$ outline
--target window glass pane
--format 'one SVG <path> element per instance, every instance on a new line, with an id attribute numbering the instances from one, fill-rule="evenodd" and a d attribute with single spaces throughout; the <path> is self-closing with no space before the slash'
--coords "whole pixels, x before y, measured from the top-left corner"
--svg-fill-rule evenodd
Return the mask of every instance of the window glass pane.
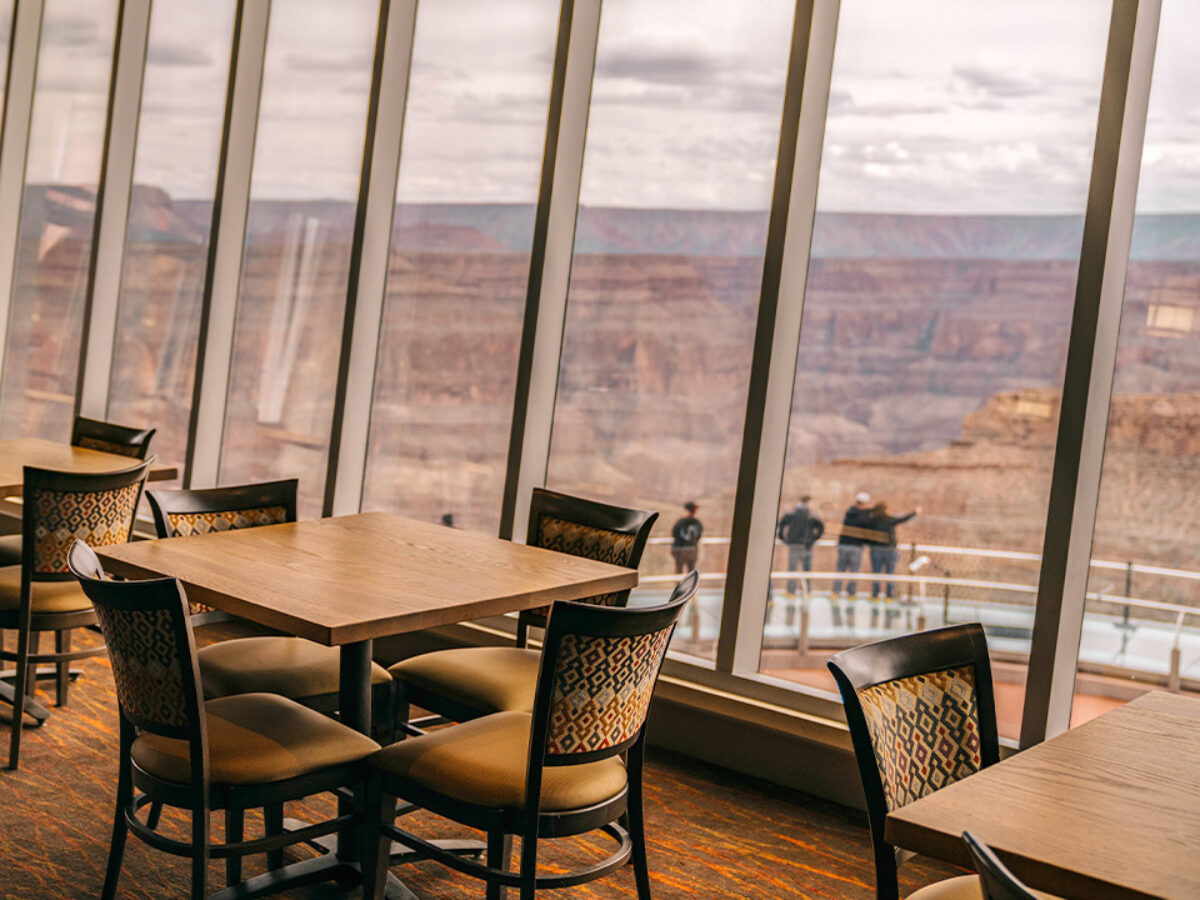
<path id="1" fill-rule="evenodd" d="M 62 0 L 46 0 L 33 105 L 19 243 L 0 396 L 0 434 L 68 440 L 71 429 L 90 256 L 116 20 L 116 0 L 80 4 Z"/>
<path id="2" fill-rule="evenodd" d="M 1200 507 L 1191 501 L 1200 486 L 1194 434 L 1200 433 L 1200 103 L 1194 88 L 1200 78 L 1200 38 L 1194 26 L 1192 4 L 1169 0 L 1163 6 L 1152 85 L 1129 272 L 1126 284 L 1113 397 L 1110 409 L 1087 603 L 1082 634 L 1073 719 L 1076 724 L 1155 687 L 1200 691 L 1200 607 L 1195 601 L 1200 573 Z"/>
<path id="3" fill-rule="evenodd" d="M 361 167 L 379 3 L 365 0 L 332 4 L 318 0 L 291 0 L 270 22 L 224 433 L 220 472 L 221 483 L 230 484 L 286 477 L 300 477 L 300 514 L 308 516 L 320 513 L 348 278 L 350 250 Z"/>
<path id="4" fill-rule="evenodd" d="M 865 641 L 958 622 L 983 621 L 993 656 L 1001 734 L 1015 737 L 1019 726 L 1058 415 L 1107 35 L 1108 7 L 1083 0 L 1027 0 L 999 5 L 849 0 L 841 8 L 780 511 L 781 520 L 805 496 L 827 533 L 814 549 L 810 582 L 785 574 L 804 567 L 803 529 L 784 528 L 795 549 L 778 540 L 760 671 L 821 690 L 836 690 L 824 662 L 831 652 Z M 836 578 L 842 568 L 895 570 L 896 582 Z M 870 496 L 859 513 L 847 514 L 859 493 Z"/>
<path id="5" fill-rule="evenodd" d="M 485 0 L 455 0 L 419 6 L 405 123 L 389 273 L 375 384 L 364 505 L 437 522 L 446 514 L 460 527 L 496 532 L 502 498 L 535 209 L 538 191 L 559 7 L 557 0 L 524 0 L 499 4 Z"/>
<path id="6" fill-rule="evenodd" d="M 122 424 L 157 428 L 152 448 L 162 463 L 183 469 L 195 368 L 197 343 L 229 66 L 235 4 L 234 0 L 196 4 L 188 0 L 156 0 L 152 9 L 124 263 L 107 417 Z"/>
<path id="7" fill-rule="evenodd" d="M 548 476 L 551 488 L 617 504 L 658 510 L 661 516 L 642 566 L 641 598 L 664 600 L 676 575 L 670 551 L 672 524 L 686 517 L 682 504 L 694 500 L 706 540 L 700 547 L 701 598 L 676 632 L 674 649 L 712 657 L 721 613 L 727 552 L 738 464 L 794 4 L 780 0 L 750 4 L 696 4 L 675 0 L 608 0 L 602 15 Z M 682 566 L 692 565 L 685 547 Z"/>

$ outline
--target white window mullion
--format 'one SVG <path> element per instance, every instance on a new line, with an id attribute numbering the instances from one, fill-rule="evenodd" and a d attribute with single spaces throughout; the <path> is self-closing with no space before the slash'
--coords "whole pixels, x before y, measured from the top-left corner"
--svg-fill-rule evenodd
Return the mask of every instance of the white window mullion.
<path id="1" fill-rule="evenodd" d="M 381 14 L 382 40 L 367 130 L 369 155 L 364 161 L 359 213 L 350 265 L 351 270 L 324 506 L 325 515 L 356 513 L 361 507 L 377 357 L 391 250 L 391 240 L 418 0 L 394 0 L 384 3 Z"/>
<path id="2" fill-rule="evenodd" d="M 519 541 L 524 540 L 527 516 L 533 489 L 545 484 L 563 338 L 591 94 L 601 10 L 601 0 L 564 0 L 556 53 L 545 152 L 534 237 L 516 391 L 500 535 Z"/>
<path id="3" fill-rule="evenodd" d="M 76 414 L 99 419 L 107 418 L 108 397 L 132 185 L 151 8 L 151 0 L 122 0 L 118 21 L 118 31 L 108 107 L 103 156 L 92 242 L 87 313 L 82 340 Z"/>
<path id="4" fill-rule="evenodd" d="M 217 485 L 250 194 L 253 160 L 271 7 L 269 0 L 239 0 L 235 33 L 236 58 L 233 62 L 218 177 L 202 311 L 200 342 L 189 437 L 185 485 L 194 489 Z"/>

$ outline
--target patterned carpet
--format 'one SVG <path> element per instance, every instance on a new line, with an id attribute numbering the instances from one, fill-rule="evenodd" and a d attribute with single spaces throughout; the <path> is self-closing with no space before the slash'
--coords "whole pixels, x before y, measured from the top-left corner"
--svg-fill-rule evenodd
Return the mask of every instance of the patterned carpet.
<path id="1" fill-rule="evenodd" d="M 857 813 L 682 758 L 650 751 L 646 776 L 648 845 L 654 898 L 661 900 L 676 898 L 870 898 L 875 893 L 865 819 Z M 81 662 L 85 675 L 73 686 L 68 708 L 55 711 L 45 727 L 25 730 L 20 771 L 0 771 L 0 897 L 22 900 L 97 897 L 103 881 L 115 789 L 117 717 L 108 660 L 102 657 Z M 125 856 L 119 898 L 174 898 L 187 896 L 188 862 L 160 853 L 131 838 Z M 394 870 L 422 898 L 482 898 L 482 884 L 429 862 Z M 627 868 L 604 880 L 566 890 L 545 892 L 546 898 L 634 898 L 632 870 Z M 546 842 L 545 861 L 553 869 L 587 857 L 588 841 L 572 839 Z M 904 893 L 954 872 L 938 864 L 915 860 L 904 867 L 901 888 Z M 427 836 L 446 837 L 471 835 L 424 813 L 406 820 Z M 354 896 L 329 884 L 290 893 L 298 900 Z M 222 868 L 213 865 L 210 891 L 223 885 Z M 246 862 L 246 875 L 262 871 L 261 857 Z M 324 798 L 311 801 L 311 813 L 330 809 Z M 247 834 L 254 834 L 258 824 L 248 815 Z M 178 816 L 170 821 L 182 830 L 187 820 Z M 298 805 L 288 815 L 304 814 L 305 808 Z M 0 733 L 7 750 L 7 723 Z"/>

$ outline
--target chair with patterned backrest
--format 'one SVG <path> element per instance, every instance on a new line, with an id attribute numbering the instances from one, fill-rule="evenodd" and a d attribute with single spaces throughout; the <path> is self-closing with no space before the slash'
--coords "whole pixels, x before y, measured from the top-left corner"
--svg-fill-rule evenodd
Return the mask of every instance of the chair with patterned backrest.
<path id="1" fill-rule="evenodd" d="M 372 807 L 379 811 L 379 841 L 369 842 L 364 867 L 364 897 L 382 897 L 391 840 L 486 882 L 488 900 L 499 897 L 506 887 L 519 887 L 522 900 L 533 898 L 534 891 L 573 886 L 606 875 L 632 859 L 639 900 L 650 900 L 642 808 L 642 774 L 646 715 L 669 640 L 682 609 L 694 594 L 699 579 L 694 571 L 680 581 L 667 605 L 649 608 L 617 608 L 577 602 L 556 602 L 548 619 L 532 711 L 501 711 L 393 744 L 373 758 Z M 485 864 L 461 857 L 393 824 L 397 797 L 456 822 L 488 833 Z M 540 841 L 600 830 L 619 843 L 615 851 L 603 860 L 571 872 L 538 875 Z M 518 871 L 509 871 L 513 835 L 522 838 Z"/>
<path id="2" fill-rule="evenodd" d="M 968 848 L 978 874 L 984 900 L 1043 900 L 1051 896 L 1040 892 L 1034 891 L 1021 882 L 1001 861 L 992 849 L 969 832 L 964 830 L 962 838 Z"/>
<path id="3" fill-rule="evenodd" d="M 27 713 L 43 723 L 48 713 L 33 698 L 37 663 L 52 663 L 58 666 L 57 703 L 61 707 L 67 703 L 67 663 L 104 653 L 104 647 L 71 650 L 71 635 L 74 629 L 96 626 L 93 608 L 67 568 L 67 552 L 77 538 L 93 546 L 120 544 L 129 539 L 151 459 L 119 472 L 96 474 L 65 473 L 25 466 L 23 480 L 23 550 L 21 564 L 0 568 L 0 629 L 17 631 L 17 647 L 15 653 L 0 646 L 0 658 L 16 663 L 11 691 L 13 714 L 8 769 L 18 768 L 23 720 Z M 46 631 L 55 634 L 55 651 L 42 653 L 34 636 Z M 7 684 L 3 699 L 10 699 Z"/>
<path id="4" fill-rule="evenodd" d="M 355 826 L 356 815 L 346 814 L 294 831 L 244 841 L 243 818 L 247 808 L 274 806 L 319 793 L 364 789 L 367 758 L 379 748 L 370 738 L 283 697 L 259 693 L 204 701 L 186 597 L 177 579 L 120 582 L 108 581 L 94 552 L 78 541 L 70 550 L 70 569 L 93 605 L 109 650 L 119 709 L 120 757 L 112 840 L 102 896 L 107 900 L 115 895 L 128 831 L 157 849 L 192 859 L 192 898 L 204 898 L 209 858 L 226 859 L 228 884 L 241 882 L 241 858 L 252 853 L 281 853 L 283 846 Z M 156 802 L 191 812 L 191 841 L 174 840 L 138 818 L 143 807 Z M 301 864 L 305 881 L 339 876 L 332 853 L 315 874 L 313 859 Z M 226 810 L 225 843 L 213 845 L 209 834 L 209 813 L 216 808 Z M 288 870 L 259 877 L 271 880 L 275 891 L 287 886 Z M 248 891 L 243 896 L 259 896 L 268 891 Z"/>
<path id="5" fill-rule="evenodd" d="M 151 440 L 155 433 L 155 429 L 140 429 L 77 416 L 74 421 L 70 444 L 76 447 L 97 450 L 138 460 L 144 460 L 147 456 Z M 22 538 L 20 533 L 0 535 L 0 567 L 20 564 L 22 551 Z M 14 502 L 13 509 L 19 509 Z"/>
<path id="6" fill-rule="evenodd" d="M 204 646 L 198 654 L 203 689 L 206 699 L 255 692 L 277 693 L 328 714 L 336 710 L 340 672 L 340 650 L 297 637 L 269 635 L 226 640 Z M 297 517 L 297 479 L 289 479 L 273 482 L 198 490 L 147 490 L 147 494 L 159 539 L 183 537 L 294 522 Z M 373 663 L 372 680 L 380 706 L 386 710 L 391 700 L 391 677 L 383 667 Z M 193 626 L 230 618 L 191 600 Z"/>
<path id="7" fill-rule="evenodd" d="M 865 795 L 876 869 L 877 900 L 896 900 L 899 896 L 897 866 L 912 854 L 888 844 L 883 837 L 886 814 L 998 761 L 998 741 L 991 669 L 983 628 L 975 623 L 944 628 L 861 645 L 836 654 L 827 662 L 840 690 Z M 920 890 L 909 899 L 932 900 L 932 893 L 946 900 L 959 897 L 979 900 L 977 877 L 964 875 Z"/>
<path id="8" fill-rule="evenodd" d="M 395 664 L 389 670 L 397 688 L 396 722 L 410 733 L 421 733 L 417 725 L 440 720 L 463 721 L 502 710 L 531 710 L 541 654 L 526 647 L 529 628 L 545 626 L 547 607 L 519 613 L 515 646 L 454 648 L 418 655 Z M 533 491 L 526 542 L 531 545 L 632 568 L 638 567 L 658 513 L 609 505 L 538 488 Z M 629 590 L 589 598 L 580 602 L 621 608 L 628 602 Z M 407 715 L 412 704 L 435 713 L 434 718 L 410 725 Z"/>

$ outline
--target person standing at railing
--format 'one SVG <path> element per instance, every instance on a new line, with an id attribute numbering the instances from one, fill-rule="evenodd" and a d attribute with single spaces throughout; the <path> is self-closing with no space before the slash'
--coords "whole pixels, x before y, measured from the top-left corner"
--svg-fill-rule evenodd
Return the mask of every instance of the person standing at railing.
<path id="1" fill-rule="evenodd" d="M 698 556 L 698 547 L 703 531 L 702 524 L 695 514 L 698 508 L 696 502 L 688 501 L 683 505 L 687 515 L 677 520 L 672 528 L 672 540 L 671 553 L 674 560 L 677 574 L 685 574 L 696 568 Z"/>
<path id="2" fill-rule="evenodd" d="M 836 567 L 837 573 L 857 573 L 861 567 L 863 547 L 876 537 L 871 528 L 871 496 L 865 492 L 861 492 L 856 495 L 854 504 L 846 511 L 838 541 Z M 840 579 L 833 581 L 831 599 L 842 596 L 843 585 L 846 590 L 845 598 L 851 605 L 856 598 L 857 580 L 844 581 Z M 840 625 L 841 614 L 835 604 L 833 610 L 834 625 Z M 852 615 L 853 607 L 849 606 L 847 612 Z"/>
<path id="3" fill-rule="evenodd" d="M 886 503 L 880 501 L 870 510 L 869 529 L 873 534 L 868 543 L 873 574 L 894 574 L 899 554 L 895 529 L 897 525 L 907 522 L 920 512 L 920 506 L 903 516 L 889 516 Z M 894 583 L 890 578 L 886 583 L 886 599 L 891 602 L 894 598 Z M 872 586 L 872 601 L 878 600 L 881 588 L 881 582 L 875 579 Z M 872 607 L 872 625 L 876 624 L 878 617 L 878 607 Z M 885 628 L 890 623 L 893 612 L 889 607 Z"/>
<path id="4" fill-rule="evenodd" d="M 798 572 L 801 565 L 806 572 L 812 570 L 813 547 L 825 532 L 824 521 L 809 509 L 810 495 L 804 495 L 791 511 L 785 514 L 779 521 L 777 528 L 777 537 L 788 547 L 788 572 Z M 787 583 L 785 591 L 789 594 L 795 594 L 797 581 L 792 577 Z"/>

